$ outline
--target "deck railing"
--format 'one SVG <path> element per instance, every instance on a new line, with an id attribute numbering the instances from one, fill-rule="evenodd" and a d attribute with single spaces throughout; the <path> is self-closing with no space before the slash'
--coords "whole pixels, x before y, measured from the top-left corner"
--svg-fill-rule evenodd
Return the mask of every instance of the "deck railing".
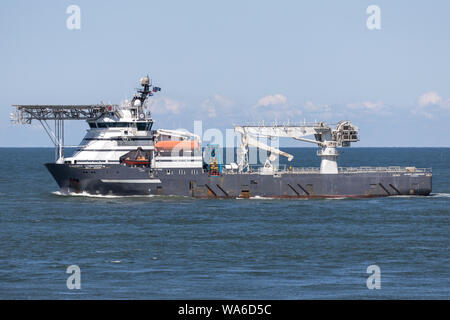
<path id="1" fill-rule="evenodd" d="M 406 167 L 394 166 L 391 166 L 387 167 L 339 167 L 338 169 L 339 173 L 350 173 L 373 172 L 381 172 L 402 173 L 430 173 L 432 172 L 432 168 L 426 168 Z"/>
<path id="2" fill-rule="evenodd" d="M 338 170 L 339 173 L 349 174 L 356 173 L 380 173 L 384 172 L 393 173 L 432 173 L 432 168 L 420 168 L 410 167 L 390 166 L 388 167 L 339 167 Z M 291 169 L 288 169 L 285 167 L 276 169 L 272 172 L 275 174 L 286 174 L 290 173 L 297 174 L 303 174 L 320 173 L 320 168 L 316 167 L 295 167 Z M 262 173 L 262 167 L 252 167 L 249 172 L 242 172 L 247 174 L 256 173 Z M 226 171 L 225 174 L 236 174 L 236 171 Z"/>

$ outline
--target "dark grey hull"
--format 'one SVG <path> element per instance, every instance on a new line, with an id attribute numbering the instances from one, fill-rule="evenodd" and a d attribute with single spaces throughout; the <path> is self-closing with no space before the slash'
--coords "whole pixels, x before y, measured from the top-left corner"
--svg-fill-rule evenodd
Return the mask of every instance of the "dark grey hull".
<path id="1" fill-rule="evenodd" d="M 62 191 L 79 193 L 84 192 L 91 194 L 112 195 L 152 195 L 185 196 L 201 198 L 238 198 L 259 197 L 282 198 L 315 198 L 338 197 L 374 197 L 398 195 L 430 195 L 432 188 L 432 178 L 431 173 L 391 172 L 370 172 L 329 174 L 307 173 L 284 173 L 276 175 L 263 175 L 254 173 L 232 174 L 224 174 L 220 176 L 210 176 L 201 169 L 184 168 L 180 169 L 156 169 L 132 167 L 117 164 L 93 166 L 48 163 L 46 166 L 58 184 Z"/>

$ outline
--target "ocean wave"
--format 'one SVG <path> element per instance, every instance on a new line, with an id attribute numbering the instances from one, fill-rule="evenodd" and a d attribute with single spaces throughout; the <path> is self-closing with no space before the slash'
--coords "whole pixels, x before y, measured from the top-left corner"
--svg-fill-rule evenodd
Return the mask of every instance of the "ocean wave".
<path id="1" fill-rule="evenodd" d="M 277 198 L 270 197 L 254 196 L 253 197 L 249 197 L 249 199 L 254 200 L 277 200 Z M 244 198 L 237 198 L 240 199 L 246 199 Z"/>
<path id="2" fill-rule="evenodd" d="M 151 198 L 155 197 L 168 198 L 191 198 L 188 196 L 172 196 L 150 195 L 113 195 L 91 194 L 84 191 L 80 193 L 59 191 L 55 191 L 50 193 L 58 196 L 79 197 L 102 198 Z M 392 195 L 388 198 L 450 198 L 450 193 L 432 193 L 428 196 L 422 195 Z M 253 196 L 248 198 L 237 197 L 234 199 L 267 200 L 280 200 L 280 198 L 273 197 Z M 352 199 L 349 197 L 338 197 L 332 197 L 322 198 L 325 200 L 339 200 Z M 292 200 L 309 200 L 311 199 L 305 198 L 292 198 Z"/>
<path id="3" fill-rule="evenodd" d="M 391 198 L 431 198 L 450 198 L 450 193 L 432 193 L 429 195 L 394 195 L 388 196 Z"/>
<path id="4" fill-rule="evenodd" d="M 250 197 L 247 199 L 253 200 L 292 200 L 297 201 L 302 200 L 300 201 L 315 200 L 340 200 L 351 199 L 351 197 L 340 196 L 332 197 L 325 197 L 323 198 L 319 197 L 315 198 L 299 197 L 282 198 L 278 197 L 272 197 L 256 196 L 252 196 L 254 197 Z M 247 198 L 235 198 L 238 199 L 245 199 Z"/>
<path id="5" fill-rule="evenodd" d="M 430 196 L 420 195 L 392 195 L 387 198 L 419 198 L 421 197 L 425 198 Z"/>
<path id="6" fill-rule="evenodd" d="M 84 191 L 80 193 L 70 192 L 55 191 L 50 193 L 59 196 L 80 197 L 104 198 L 148 198 L 155 197 L 155 195 L 111 195 L 91 194 L 89 193 Z"/>
<path id="7" fill-rule="evenodd" d="M 450 198 L 450 193 L 431 193 L 430 196 L 436 198 L 436 197 L 439 198 Z"/>
<path id="8" fill-rule="evenodd" d="M 291 200 L 297 201 L 301 200 L 303 201 L 308 200 L 312 200 L 308 198 L 299 198 L 295 197 L 289 198 L 271 197 L 259 196 L 253 196 L 248 198 L 237 197 L 236 199 L 240 199 L 257 200 L 284 200 L 282 201 Z"/>

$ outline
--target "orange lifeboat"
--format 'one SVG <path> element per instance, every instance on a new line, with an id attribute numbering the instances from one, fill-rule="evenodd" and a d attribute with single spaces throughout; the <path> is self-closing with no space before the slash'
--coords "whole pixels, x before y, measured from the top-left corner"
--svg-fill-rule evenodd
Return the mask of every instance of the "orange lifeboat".
<path id="1" fill-rule="evenodd" d="M 175 141 L 170 140 L 166 141 L 160 141 L 155 144 L 155 148 L 158 150 L 171 150 L 175 149 L 182 150 L 191 150 L 199 148 L 199 144 L 197 140 L 189 141 L 180 141 L 182 140 Z"/>
<path id="2" fill-rule="evenodd" d="M 139 157 L 134 160 L 130 159 L 131 158 L 126 158 L 123 162 L 129 165 L 148 165 L 150 164 L 150 160 L 144 157 L 145 156 L 140 156 L 142 157 Z"/>

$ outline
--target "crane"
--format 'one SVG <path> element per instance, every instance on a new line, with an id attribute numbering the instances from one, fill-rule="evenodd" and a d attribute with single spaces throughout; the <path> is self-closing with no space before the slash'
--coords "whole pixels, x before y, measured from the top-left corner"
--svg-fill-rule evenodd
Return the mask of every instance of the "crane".
<path id="1" fill-rule="evenodd" d="M 268 161 L 273 162 L 279 154 L 287 157 L 290 162 L 293 158 L 293 156 L 275 148 L 266 145 L 255 138 L 259 137 L 270 138 L 289 138 L 318 145 L 319 149 L 317 155 L 322 158 L 320 170 L 322 174 L 338 174 L 337 158 L 339 154 L 336 147 L 349 147 L 351 143 L 359 141 L 359 129 L 349 121 L 345 120 L 338 123 L 335 130 L 323 122 L 311 124 L 295 125 L 254 125 L 240 126 L 238 125 L 234 127 L 235 132 L 241 134 L 241 152 L 239 162 L 239 172 L 249 170 L 248 155 L 248 146 L 252 146 L 266 150 L 271 152 Z M 307 136 L 314 136 L 315 140 L 306 138 Z"/>

